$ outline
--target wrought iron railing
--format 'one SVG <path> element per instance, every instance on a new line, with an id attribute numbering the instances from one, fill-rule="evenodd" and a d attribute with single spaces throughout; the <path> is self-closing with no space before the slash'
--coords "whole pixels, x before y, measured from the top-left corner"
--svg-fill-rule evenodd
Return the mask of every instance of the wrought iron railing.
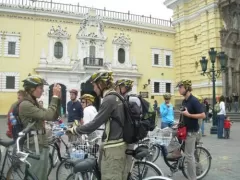
<path id="1" fill-rule="evenodd" d="M 87 13 L 88 13 L 89 9 L 92 9 L 90 7 L 80 6 L 79 3 L 76 5 L 60 3 L 52 2 L 52 0 L 49 2 L 50 1 L 26 0 L 0 0 L 0 7 L 8 7 L 18 9 L 26 9 L 33 10 L 41 12 L 43 11 L 48 12 L 73 15 L 82 16 Z M 127 13 L 112 11 L 108 10 L 107 11 L 105 7 L 104 9 L 96 9 L 96 14 L 102 17 L 103 19 L 108 20 L 114 20 L 138 24 L 152 24 L 162 26 L 171 26 L 171 20 L 167 20 L 156 18 L 149 16 L 131 14 L 129 10 Z"/>
<path id="2" fill-rule="evenodd" d="M 103 58 L 99 58 L 85 57 L 83 60 L 83 65 L 86 66 L 103 66 Z"/>

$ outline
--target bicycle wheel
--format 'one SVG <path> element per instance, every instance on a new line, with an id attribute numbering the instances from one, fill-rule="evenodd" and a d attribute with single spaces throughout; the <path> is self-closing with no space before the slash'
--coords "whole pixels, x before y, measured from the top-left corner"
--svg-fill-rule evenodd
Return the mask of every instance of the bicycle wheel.
<path id="1" fill-rule="evenodd" d="M 49 155 L 48 168 L 48 177 L 50 175 L 53 167 L 53 158 L 51 153 L 49 151 Z"/>
<path id="2" fill-rule="evenodd" d="M 52 158 L 52 167 L 55 168 L 59 160 L 58 155 L 57 149 L 56 149 L 54 145 L 50 145 L 50 149 L 52 150 L 50 150 Z"/>
<path id="3" fill-rule="evenodd" d="M 70 159 L 64 159 L 64 161 L 63 159 L 59 165 L 58 165 L 56 173 L 56 180 L 66 180 L 68 176 L 72 174 L 73 172 L 73 168 L 72 164 L 67 161 Z"/>
<path id="4" fill-rule="evenodd" d="M 173 180 L 169 178 L 168 177 L 158 176 L 157 176 L 151 176 L 153 177 L 149 177 L 142 180 Z"/>
<path id="5" fill-rule="evenodd" d="M 163 174 L 161 170 L 153 163 L 148 161 L 136 161 L 134 164 L 133 168 L 129 174 L 128 175 L 128 180 L 143 180 L 145 178 L 153 176 L 163 176 Z"/>
<path id="6" fill-rule="evenodd" d="M 2 156 L 1 149 L 0 150 L 0 164 L 1 162 Z"/>
<path id="7" fill-rule="evenodd" d="M 25 171 L 26 165 L 22 163 L 16 163 L 12 165 L 7 172 L 6 176 L 6 180 L 23 180 L 25 175 Z"/>
<path id="8" fill-rule="evenodd" d="M 158 146 L 154 144 L 149 148 L 149 152 L 150 154 L 147 158 L 147 160 L 153 162 L 154 163 L 158 158 L 160 154 L 160 150 L 161 151 L 159 146 Z"/>
<path id="9" fill-rule="evenodd" d="M 197 146 L 195 150 L 194 156 L 195 154 L 196 169 L 197 179 L 199 180 L 205 177 L 209 171 L 211 167 L 211 162 L 212 158 L 211 155 L 207 149 L 203 147 L 199 146 Z M 185 157 L 184 156 L 182 164 L 183 166 L 182 171 L 183 175 L 187 178 L 188 177 L 187 168 Z"/>
<path id="10" fill-rule="evenodd" d="M 151 176 L 153 177 L 149 177 L 142 180 L 173 180 L 171 179 L 166 177 L 160 176 Z"/>
<path id="11" fill-rule="evenodd" d="M 86 172 L 88 173 L 83 173 L 71 174 L 68 176 L 66 180 L 101 180 L 101 177 L 97 177 L 97 175 L 93 172 L 89 173 L 91 172 Z"/>
<path id="12" fill-rule="evenodd" d="M 157 160 L 160 154 L 160 147 L 158 145 L 154 144 L 153 145 L 150 141 L 150 139 L 146 139 L 142 141 L 139 146 L 143 145 L 147 145 L 149 149 L 149 154 L 146 159 L 147 161 L 154 162 Z"/>

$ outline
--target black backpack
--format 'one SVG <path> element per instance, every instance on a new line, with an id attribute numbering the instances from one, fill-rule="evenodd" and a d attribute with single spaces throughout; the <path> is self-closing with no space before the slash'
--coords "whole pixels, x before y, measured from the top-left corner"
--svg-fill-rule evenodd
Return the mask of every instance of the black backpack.
<path id="1" fill-rule="evenodd" d="M 123 129 L 123 138 L 125 142 L 129 144 L 136 143 L 140 140 L 144 139 L 147 135 L 148 131 L 152 131 L 156 126 L 155 123 L 155 119 L 156 115 L 155 111 L 149 112 L 149 107 L 151 110 L 151 105 L 145 100 L 140 96 L 135 95 L 131 95 L 126 97 L 125 98 L 116 92 L 111 92 L 107 95 L 115 95 L 123 102 L 124 108 L 125 118 L 124 125 L 118 121 L 120 125 Z M 137 102 L 130 102 L 129 99 L 132 96 L 136 97 L 140 100 L 142 107 L 142 111 L 141 108 L 135 103 Z"/>

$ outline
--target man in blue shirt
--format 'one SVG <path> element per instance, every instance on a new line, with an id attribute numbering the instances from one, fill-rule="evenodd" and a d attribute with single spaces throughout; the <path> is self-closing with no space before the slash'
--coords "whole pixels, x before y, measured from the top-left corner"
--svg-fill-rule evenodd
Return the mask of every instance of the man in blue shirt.
<path id="1" fill-rule="evenodd" d="M 167 127 L 171 127 L 173 125 L 174 119 L 174 113 L 172 104 L 170 103 L 171 95 L 170 93 L 166 93 L 163 95 L 165 102 L 160 105 L 160 111 L 162 120 L 161 125 L 161 127 L 162 129 Z"/>
<path id="2" fill-rule="evenodd" d="M 71 90 L 70 91 L 70 99 L 72 100 L 67 103 L 68 119 L 68 123 L 72 123 L 75 121 L 73 120 L 78 120 L 81 124 L 83 116 L 83 109 L 80 102 L 77 100 L 78 92 L 77 90 L 73 89 Z"/>

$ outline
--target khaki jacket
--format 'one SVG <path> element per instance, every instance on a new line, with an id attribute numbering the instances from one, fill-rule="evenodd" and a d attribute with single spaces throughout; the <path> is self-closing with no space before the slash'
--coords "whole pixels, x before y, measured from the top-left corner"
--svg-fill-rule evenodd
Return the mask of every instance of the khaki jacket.
<path id="1" fill-rule="evenodd" d="M 53 97 L 49 106 L 48 109 L 44 109 L 39 107 L 38 103 L 29 95 L 23 99 L 25 100 L 21 102 L 19 106 L 19 117 L 21 120 L 23 124 L 23 127 L 26 128 L 28 124 L 33 122 L 36 121 L 36 122 L 33 128 L 35 130 L 44 130 L 44 121 L 52 121 L 57 119 L 60 113 L 60 99 Z M 38 142 L 41 144 L 44 142 Z M 46 143 L 45 141 L 44 144 Z"/>
<path id="2" fill-rule="evenodd" d="M 20 104 L 19 109 L 19 116 L 24 126 L 24 129 L 28 124 L 30 122 L 37 121 L 35 125 L 34 129 L 38 130 L 42 130 L 44 127 L 44 120 L 48 121 L 52 121 L 57 119 L 59 114 L 60 104 L 60 99 L 53 97 L 49 106 L 48 109 L 46 109 L 40 108 L 37 102 L 33 100 L 33 99 L 30 95 L 25 98 L 25 100 Z"/>

